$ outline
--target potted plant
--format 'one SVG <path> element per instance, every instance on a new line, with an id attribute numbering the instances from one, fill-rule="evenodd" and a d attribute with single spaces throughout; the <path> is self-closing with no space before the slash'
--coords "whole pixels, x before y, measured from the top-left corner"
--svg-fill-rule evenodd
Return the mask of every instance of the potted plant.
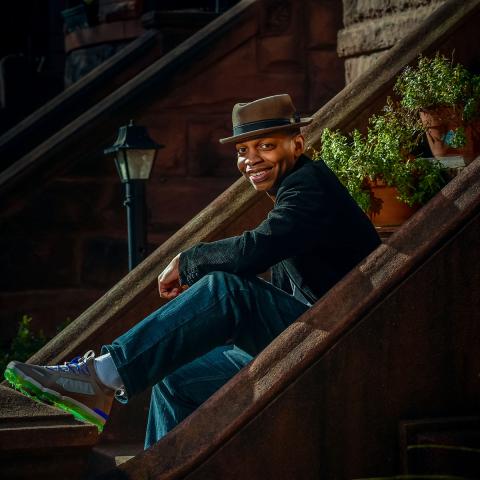
<path id="1" fill-rule="evenodd" d="M 322 158 L 339 178 L 359 205 L 370 217 L 376 226 L 398 225 L 402 223 L 442 188 L 445 183 L 444 169 L 437 161 L 414 156 L 423 134 L 423 129 L 418 119 L 400 105 L 395 105 L 390 98 L 382 114 L 371 116 L 365 136 L 355 129 L 350 135 L 345 135 L 338 131 L 323 130 L 321 151 L 314 155 L 314 159 Z"/>
<path id="2" fill-rule="evenodd" d="M 410 112 L 419 116 L 427 133 L 427 137 L 432 154 L 437 158 L 452 156 L 462 156 L 467 164 L 478 154 L 473 138 L 472 123 L 478 116 L 478 108 L 480 97 L 480 76 L 471 74 L 466 68 L 437 53 L 434 58 L 420 56 L 416 67 L 406 67 L 395 83 L 394 89 L 401 97 L 401 104 Z"/>

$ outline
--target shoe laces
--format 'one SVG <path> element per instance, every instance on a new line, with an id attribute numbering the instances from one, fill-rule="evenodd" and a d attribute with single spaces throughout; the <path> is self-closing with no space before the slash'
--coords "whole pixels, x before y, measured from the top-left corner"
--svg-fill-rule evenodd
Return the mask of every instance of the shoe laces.
<path id="1" fill-rule="evenodd" d="M 86 375 L 90 375 L 89 369 L 87 365 L 87 360 L 96 356 L 93 350 L 88 350 L 83 356 L 79 356 L 75 357 L 71 360 L 61 365 L 52 366 L 48 366 L 45 368 L 51 369 L 57 371 L 71 372 L 78 375 L 82 374 Z"/>

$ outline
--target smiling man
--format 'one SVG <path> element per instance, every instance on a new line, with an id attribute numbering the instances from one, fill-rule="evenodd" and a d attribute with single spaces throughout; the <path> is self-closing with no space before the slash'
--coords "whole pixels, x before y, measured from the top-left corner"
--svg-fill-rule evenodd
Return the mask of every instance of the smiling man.
<path id="1" fill-rule="evenodd" d="M 312 162 L 304 153 L 304 139 L 299 129 L 313 120 L 298 116 L 289 95 L 277 95 L 235 105 L 232 113 L 233 135 L 219 142 L 235 144 L 238 169 L 257 191 L 264 192 L 273 200 L 273 209 L 259 226 L 240 235 L 209 243 L 200 243 L 177 255 L 158 277 L 159 296 L 172 300 L 108 345 L 103 345 L 100 358 L 89 352 L 82 357 L 59 366 L 35 366 L 12 361 L 8 366 L 4 376 L 17 388 L 38 400 L 51 403 L 102 429 L 107 419 L 114 396 L 122 402 L 149 387 L 153 387 L 145 443 L 147 449 L 194 410 L 243 367 L 380 243 L 375 229 L 344 188 L 322 161 Z M 267 282 L 256 275 L 271 269 L 271 282 Z"/>
<path id="2" fill-rule="evenodd" d="M 280 179 L 293 168 L 298 158 L 303 151 L 303 139 L 299 131 L 289 135 L 282 133 L 272 133 L 268 136 L 253 140 L 240 142 L 236 145 L 238 158 L 238 167 L 240 171 L 246 178 L 250 180 L 254 188 L 259 191 L 265 191 L 274 199 L 277 186 Z"/>

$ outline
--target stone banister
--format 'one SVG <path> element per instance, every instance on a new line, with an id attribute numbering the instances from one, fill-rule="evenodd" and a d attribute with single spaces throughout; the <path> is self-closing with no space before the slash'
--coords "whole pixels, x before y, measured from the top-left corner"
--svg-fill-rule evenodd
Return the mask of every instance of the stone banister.
<path id="1" fill-rule="evenodd" d="M 126 81 L 162 55 L 162 43 L 161 34 L 155 30 L 147 31 L 61 93 L 52 99 L 0 136 L 0 171 L 2 171 L 67 123 L 96 103 L 114 89 L 117 85 Z"/>
<path id="2" fill-rule="evenodd" d="M 322 463 L 308 445 L 324 445 L 315 430 L 305 433 L 303 445 L 299 445 L 296 423 L 300 423 L 300 416 L 305 415 L 312 419 L 301 424 L 311 424 L 316 417 L 315 410 L 295 412 L 280 410 L 274 405 L 282 399 L 292 407 L 298 402 L 308 406 L 309 392 L 302 387 L 302 377 L 315 390 L 315 397 L 320 406 L 329 384 L 317 384 L 311 371 L 314 367 L 325 381 L 342 373 L 339 369 L 331 372 L 328 357 L 336 354 L 342 366 L 343 344 L 350 338 L 350 350 L 343 354 L 354 362 L 368 355 L 368 348 L 378 350 L 382 344 L 386 351 L 379 364 L 369 366 L 388 378 L 388 347 L 391 337 L 382 337 L 381 322 L 394 332 L 402 318 L 409 323 L 410 336 L 398 338 L 391 344 L 412 341 L 415 346 L 415 323 L 421 330 L 421 345 L 432 337 L 445 346 L 441 351 L 404 352 L 421 362 L 440 360 L 442 365 L 452 359 L 452 368 L 429 377 L 431 381 L 420 394 L 421 384 L 413 387 L 413 391 L 399 399 L 402 411 L 415 411 L 415 391 L 425 405 L 420 411 L 427 411 L 433 395 L 439 411 L 451 412 L 452 405 L 458 405 L 458 414 L 473 414 L 480 398 L 478 350 L 480 337 L 474 333 L 478 319 L 478 297 L 474 286 L 479 277 L 478 262 L 478 227 L 480 223 L 480 156 L 385 243 L 358 265 L 311 308 L 281 334 L 247 366 L 171 432 L 150 449 L 140 454 L 107 475 L 102 479 L 183 478 L 211 478 L 205 471 L 222 477 L 241 478 L 245 471 L 249 472 L 248 478 L 263 478 L 263 465 L 279 474 L 278 462 L 283 462 L 287 471 L 299 473 L 299 478 L 353 478 L 357 477 L 317 476 L 314 467 L 307 475 L 309 459 L 314 466 Z M 429 317 L 415 319 L 415 309 L 420 307 L 421 296 L 410 298 L 411 306 L 402 303 L 403 316 L 388 323 L 388 310 L 381 307 L 388 300 L 395 305 L 395 295 L 400 295 L 407 280 L 413 283 L 416 273 L 428 267 L 439 275 L 446 271 L 445 260 L 449 259 L 449 279 L 431 278 L 432 285 L 443 279 L 437 290 L 443 299 L 448 292 L 458 297 L 457 288 L 466 288 L 461 297 L 465 303 L 459 305 L 458 315 L 442 319 L 437 336 L 429 329 L 439 314 L 429 312 Z M 454 241 L 461 244 L 453 252 L 468 259 L 467 245 L 472 245 L 474 254 L 467 280 L 461 281 L 462 266 L 455 266 L 452 254 L 446 253 L 435 263 L 435 257 Z M 439 394 L 461 373 L 451 369 L 464 359 L 471 373 L 459 379 L 453 398 Z M 369 329 L 361 347 L 355 347 L 356 326 L 367 324 L 369 318 L 378 325 Z M 365 375 L 364 384 L 395 406 L 395 399 L 382 390 L 382 385 L 371 386 L 367 372 L 357 372 L 353 375 Z M 282 451 L 281 442 L 289 443 L 290 428 L 294 431 L 291 458 L 276 457 L 276 451 Z M 399 379 L 391 388 L 402 391 L 414 384 L 415 372 L 409 371 L 404 389 Z M 327 428 L 329 415 L 342 415 L 332 403 L 332 411 L 324 412 L 319 424 Z M 388 412 L 377 411 L 381 422 L 389 422 L 390 432 L 393 423 Z M 448 332 L 457 326 L 460 331 L 453 345 L 449 344 Z M 368 395 L 364 394 L 361 405 L 351 406 L 368 412 Z M 249 446 L 256 443 L 263 453 L 261 462 Z M 429 284 L 422 287 L 409 286 L 410 291 L 429 291 Z M 389 456 L 384 460 L 389 469 L 394 467 Z M 359 464 L 366 465 L 365 455 L 359 454 Z M 436 297 L 431 295 L 425 299 L 429 307 Z M 275 422 L 283 420 L 288 426 L 282 429 Z M 303 449 L 307 449 L 306 463 L 301 461 Z M 395 371 L 399 371 L 400 358 L 397 353 Z M 361 386 L 356 385 L 357 397 L 361 395 Z M 379 403 L 374 403 L 376 410 L 384 407 Z M 457 398 L 464 399 L 466 405 L 459 404 Z M 335 425 L 328 425 L 330 436 Z M 362 360 L 368 369 L 368 357 Z M 361 419 L 354 417 L 355 424 L 361 423 Z M 396 445 L 390 433 L 389 442 Z M 239 457 L 233 460 L 235 448 Z M 375 417 L 374 411 L 368 421 Z M 373 441 L 365 439 L 366 445 Z"/>
<path id="3" fill-rule="evenodd" d="M 97 151 L 107 145 L 119 125 L 129 120 L 132 113 L 138 106 L 148 103 L 147 92 L 159 88 L 171 81 L 174 75 L 186 68 L 190 61 L 204 51 L 234 25 L 245 28 L 238 28 L 237 42 L 239 43 L 252 36 L 256 28 L 249 25 L 248 20 L 256 14 L 257 0 L 242 0 L 230 9 L 176 47 L 151 64 L 73 120 L 65 124 L 51 136 L 24 155 L 0 173 L 0 198 L 21 198 L 22 189 L 31 190 L 38 187 L 38 182 L 43 183 L 57 173 L 74 164 L 93 151 Z M 218 57 L 227 53 L 218 41 Z"/>

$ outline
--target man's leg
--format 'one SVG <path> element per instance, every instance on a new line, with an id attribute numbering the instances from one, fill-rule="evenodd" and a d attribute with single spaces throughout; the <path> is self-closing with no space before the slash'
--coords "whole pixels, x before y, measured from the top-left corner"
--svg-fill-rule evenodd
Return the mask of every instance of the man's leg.
<path id="1" fill-rule="evenodd" d="M 221 272 L 214 272 L 205 276 L 176 298 L 146 318 L 112 343 L 103 347 L 102 353 L 110 352 L 125 386 L 125 395 L 118 400 L 123 400 L 152 386 L 182 366 L 218 347 L 231 342 L 254 357 L 283 330 L 309 308 L 281 290 L 254 276 L 245 277 Z"/>
<path id="2" fill-rule="evenodd" d="M 233 345 L 218 347 L 193 361 L 181 367 L 158 383 L 152 388 L 152 392 L 145 441 L 145 450 L 154 444 L 197 408 L 240 370 L 252 360 L 252 356 Z"/>
<path id="3" fill-rule="evenodd" d="M 101 431 L 107 419 L 115 390 L 124 384 L 123 393 L 115 396 L 121 401 L 155 384 L 182 366 L 204 355 L 218 346 L 234 343 L 248 354 L 254 356 L 307 309 L 308 307 L 272 285 L 256 277 L 243 277 L 220 272 L 215 272 L 205 276 L 182 294 L 146 318 L 111 344 L 103 347 L 102 352 L 112 355 L 97 363 L 92 351 L 63 365 L 51 366 L 37 366 L 15 361 L 9 363 L 4 375 L 11 384 L 34 399 L 50 403 L 75 415 L 80 420 L 95 424 Z M 111 385 L 104 381 L 111 376 L 101 374 L 102 366 L 110 364 L 120 384 Z"/>

